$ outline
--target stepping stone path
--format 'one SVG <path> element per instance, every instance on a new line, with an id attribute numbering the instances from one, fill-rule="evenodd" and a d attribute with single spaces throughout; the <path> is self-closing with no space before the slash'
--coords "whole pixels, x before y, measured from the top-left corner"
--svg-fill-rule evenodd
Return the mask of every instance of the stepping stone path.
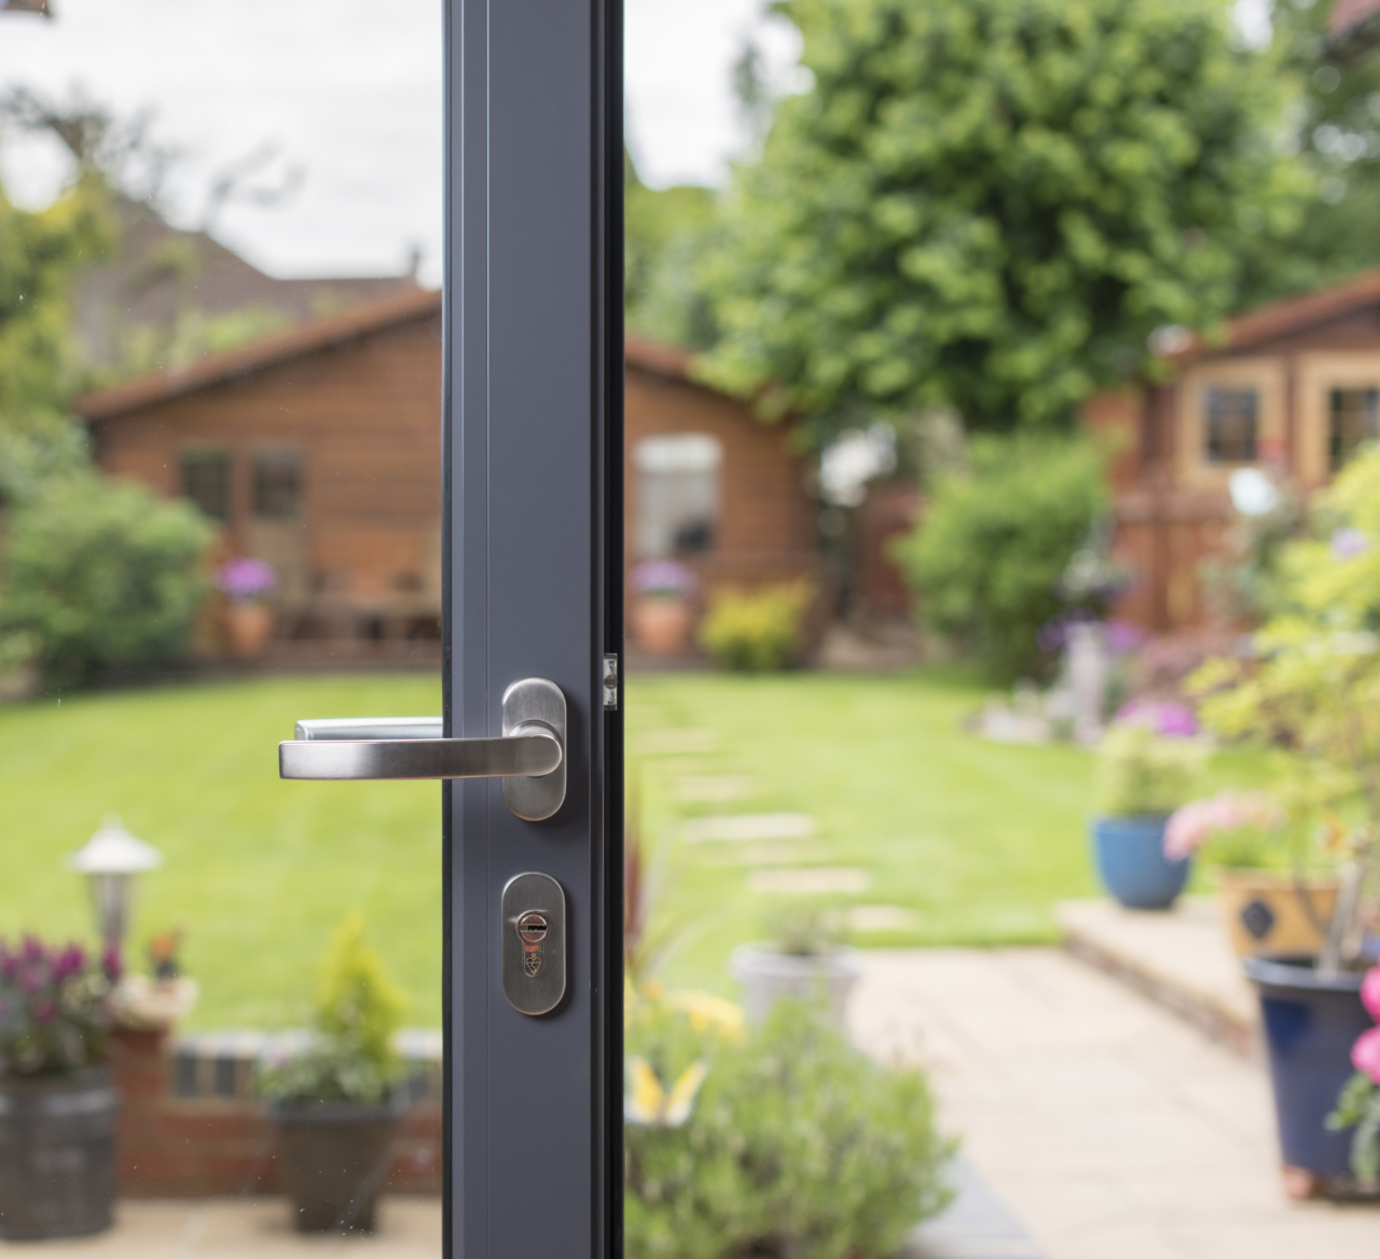
<path id="1" fill-rule="evenodd" d="M 695 819 L 687 823 L 683 835 L 690 842 L 722 841 L 731 842 L 750 842 L 811 839 L 816 833 L 816 821 L 808 815 L 797 813 L 767 813 L 714 816 Z"/>
<path id="2" fill-rule="evenodd" d="M 672 779 L 672 788 L 675 798 L 682 803 L 697 803 L 722 804 L 750 797 L 754 790 L 753 780 L 745 776 L 697 776 Z"/>
<path id="3" fill-rule="evenodd" d="M 850 908 L 845 912 L 844 919 L 849 930 L 859 933 L 894 931 L 914 931 L 920 926 L 920 915 L 913 910 L 898 906 L 876 905 L 863 905 Z"/>
<path id="4" fill-rule="evenodd" d="M 868 890 L 872 879 L 866 870 L 853 867 L 800 867 L 756 870 L 748 878 L 748 888 L 754 892 L 771 895 L 805 895 L 856 894 Z"/>
<path id="5" fill-rule="evenodd" d="M 707 864 L 718 866 L 757 866 L 802 865 L 824 861 L 834 854 L 826 844 L 818 844 L 774 841 L 769 843 L 735 844 L 713 850 Z"/>
<path id="6" fill-rule="evenodd" d="M 688 755 L 705 754 L 714 751 L 717 744 L 717 734 L 713 729 L 690 728 L 670 728 L 643 731 L 632 735 L 629 741 L 632 752 L 645 755 Z"/>

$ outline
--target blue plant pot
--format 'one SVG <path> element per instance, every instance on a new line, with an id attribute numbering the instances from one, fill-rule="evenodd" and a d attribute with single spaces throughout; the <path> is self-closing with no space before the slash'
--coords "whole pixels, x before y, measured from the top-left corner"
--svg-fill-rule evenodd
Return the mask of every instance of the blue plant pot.
<path id="1" fill-rule="evenodd" d="M 1168 818 L 1162 815 L 1123 817 L 1100 817 L 1092 820 L 1089 829 L 1098 874 L 1107 891 L 1125 908 L 1160 910 L 1170 908 L 1187 883 L 1191 860 L 1170 861 L 1163 854 L 1163 837 Z"/>
<path id="2" fill-rule="evenodd" d="M 1350 1051 L 1357 1037 L 1374 1025 L 1359 996 L 1362 975 L 1349 973 L 1324 979 L 1312 969 L 1311 959 L 1299 957 L 1255 958 L 1244 958 L 1245 971 L 1257 986 L 1270 1070 L 1283 1163 L 1326 1179 L 1350 1179 L 1351 1131 L 1329 1132 L 1324 1118 L 1334 1109 L 1339 1093 L 1352 1074 Z"/>

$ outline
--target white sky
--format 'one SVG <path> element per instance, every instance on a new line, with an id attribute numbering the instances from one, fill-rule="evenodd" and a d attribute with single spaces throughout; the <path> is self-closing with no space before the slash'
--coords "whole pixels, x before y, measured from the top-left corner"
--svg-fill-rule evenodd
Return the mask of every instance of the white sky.
<path id="1" fill-rule="evenodd" d="M 305 182 L 291 204 L 273 209 L 231 204 L 217 220 L 217 234 L 263 268 L 279 275 L 385 273 L 401 270 L 413 245 L 423 250 L 425 278 L 439 276 L 441 183 L 440 0 L 208 0 L 53 0 L 57 20 L 12 14 L 0 15 L 0 91 L 21 85 L 61 98 L 77 88 L 125 116 L 150 107 L 157 111 L 156 135 L 186 154 L 170 187 L 177 221 L 186 226 L 200 225 L 212 174 L 270 141 L 279 148 L 278 165 L 265 172 L 268 183 L 293 164 L 305 167 Z M 793 31 L 761 17 L 762 0 L 627 0 L 627 86 L 630 142 L 644 180 L 657 186 L 684 181 L 720 183 L 743 142 L 730 85 L 731 66 L 751 30 L 783 67 L 794 61 Z M 37 205 L 50 198 L 62 172 L 54 152 L 10 138 L 0 150 L 0 177 L 18 200 Z"/>

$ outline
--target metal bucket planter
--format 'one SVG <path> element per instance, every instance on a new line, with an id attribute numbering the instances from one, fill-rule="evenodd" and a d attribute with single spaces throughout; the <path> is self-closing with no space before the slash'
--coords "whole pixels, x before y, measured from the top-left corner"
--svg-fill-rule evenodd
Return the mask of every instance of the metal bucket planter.
<path id="1" fill-rule="evenodd" d="M 1163 838 L 1168 819 L 1167 814 L 1123 817 L 1101 817 L 1091 820 L 1089 831 L 1097 870 L 1104 887 L 1124 908 L 1161 910 L 1170 908 L 1184 888 L 1192 865 L 1188 858 L 1172 862 L 1163 853 Z"/>
<path id="2" fill-rule="evenodd" d="M 736 949 L 730 958 L 729 973 L 742 984 L 744 1013 L 750 1023 L 761 1023 L 775 1003 L 784 996 L 807 1000 L 823 998 L 827 1000 L 832 1020 L 837 1027 L 843 1029 L 849 996 L 862 971 L 854 949 L 840 949 L 832 953 L 806 956 L 786 954 L 768 944 L 747 944 Z"/>
<path id="3" fill-rule="evenodd" d="M 401 1113 L 395 1105 L 277 1103 L 270 1112 L 279 1129 L 280 1164 L 297 1231 L 311 1233 L 372 1233 L 375 1229 L 378 1196 L 391 1165 L 391 1144 Z"/>
<path id="4" fill-rule="evenodd" d="M 1356 1037 L 1375 1025 L 1359 998 L 1362 975 L 1350 973 L 1324 978 L 1312 968 L 1312 959 L 1302 957 L 1244 958 L 1244 965 L 1258 992 L 1276 1110 L 1282 1159 L 1290 1179 L 1291 1193 L 1303 1184 L 1299 1196 L 1331 1188 L 1346 1188 L 1351 1180 L 1349 1160 L 1351 1133 L 1327 1131 L 1325 1121 L 1353 1070 L 1349 1055 Z"/>
<path id="5" fill-rule="evenodd" d="M 115 1147 L 119 1101 L 106 1067 L 95 1067 L 71 1074 L 30 1078 L 10 1077 L 0 1080 L 0 1239 L 23 1240 L 76 1236 L 101 1232 L 112 1224 L 115 1183 Z"/>

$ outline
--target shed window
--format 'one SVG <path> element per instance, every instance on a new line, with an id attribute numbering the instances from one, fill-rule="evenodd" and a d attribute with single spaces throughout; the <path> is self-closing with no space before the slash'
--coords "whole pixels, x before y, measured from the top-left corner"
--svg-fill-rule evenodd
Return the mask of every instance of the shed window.
<path id="1" fill-rule="evenodd" d="M 1362 444 L 1380 438 L 1380 389 L 1372 388 L 1334 388 L 1329 392 L 1329 455 L 1331 471 L 1340 469 Z"/>
<path id="2" fill-rule="evenodd" d="M 253 514 L 260 519 L 285 519 L 297 516 L 300 510 L 301 460 L 297 452 L 264 452 L 255 455 L 253 465 Z"/>
<path id="3" fill-rule="evenodd" d="M 1206 389 L 1205 408 L 1205 456 L 1209 463 L 1251 463 L 1257 460 L 1260 407 L 1260 397 L 1256 388 L 1212 386 Z"/>
<path id="4" fill-rule="evenodd" d="M 224 451 L 198 451 L 184 453 L 182 457 L 182 493 L 206 515 L 222 522 L 228 521 L 230 509 L 230 456 Z"/>
<path id="5" fill-rule="evenodd" d="M 720 472 L 724 450 L 719 439 L 706 434 L 682 434 L 643 439 L 635 448 L 634 461 L 637 477 L 636 547 L 640 558 L 652 558 L 703 553 L 714 549 L 721 511 Z"/>

